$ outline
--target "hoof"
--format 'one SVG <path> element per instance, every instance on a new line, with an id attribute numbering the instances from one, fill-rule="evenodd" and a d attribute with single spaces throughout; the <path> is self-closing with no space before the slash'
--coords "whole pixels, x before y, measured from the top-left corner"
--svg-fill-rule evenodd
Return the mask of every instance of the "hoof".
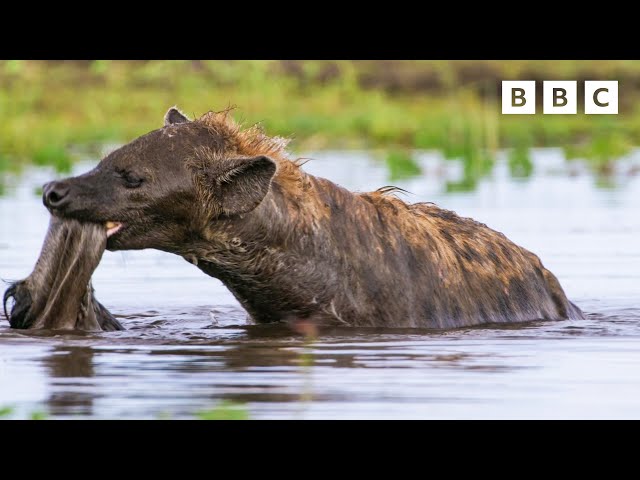
<path id="1" fill-rule="evenodd" d="M 34 319 L 28 314 L 33 303 L 30 291 L 23 281 L 19 281 L 11 284 L 4 294 L 3 299 L 3 303 L 4 313 L 12 328 L 21 329 L 26 329 L 30 328 Z M 9 311 L 7 305 L 11 298 L 13 301 L 13 305 Z"/>

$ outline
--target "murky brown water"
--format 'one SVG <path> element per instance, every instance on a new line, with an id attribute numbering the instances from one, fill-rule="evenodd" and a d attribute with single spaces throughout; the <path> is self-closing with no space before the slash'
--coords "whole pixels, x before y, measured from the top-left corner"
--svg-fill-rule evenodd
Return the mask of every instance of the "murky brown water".
<path id="1" fill-rule="evenodd" d="M 12 331 L 5 320 L 0 321 L 0 407 L 14 407 L 12 418 L 26 418 L 34 411 L 44 411 L 54 418 L 193 418 L 194 413 L 214 407 L 222 400 L 242 401 L 251 418 L 640 418 L 640 177 L 621 174 L 615 178 L 616 188 L 600 188 L 589 174 L 568 175 L 558 150 L 534 151 L 536 169 L 531 179 L 511 180 L 503 164 L 472 193 L 443 194 L 444 179 L 459 176 L 460 166 L 431 154 L 423 157 L 424 176 L 394 183 L 414 193 L 410 201 L 428 200 L 484 222 L 537 253 L 560 280 L 571 299 L 589 314 L 586 321 L 542 322 L 511 328 L 474 328 L 447 332 L 332 329 L 311 344 L 282 327 L 244 325 L 245 314 L 223 286 L 181 259 L 156 251 L 106 253 L 93 278 L 98 299 L 125 323 L 128 331 L 97 334 L 59 334 Z M 32 169 L 17 178 L 4 179 L 8 189 L 0 200 L 0 279 L 21 279 L 31 271 L 46 231 L 48 215 L 34 189 L 56 175 L 49 169 Z M 362 153 L 329 152 L 307 155 L 316 158 L 304 168 L 358 191 L 389 184 L 385 167 Z M 86 170 L 93 164 L 84 162 L 74 173 Z M 639 165 L 640 153 L 627 160 Z"/>

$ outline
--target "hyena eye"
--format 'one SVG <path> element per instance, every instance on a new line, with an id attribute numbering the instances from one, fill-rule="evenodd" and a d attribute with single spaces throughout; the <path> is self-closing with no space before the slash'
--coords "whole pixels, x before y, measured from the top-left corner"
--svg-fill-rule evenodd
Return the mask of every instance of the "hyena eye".
<path id="1" fill-rule="evenodd" d="M 136 188 L 141 186 L 144 180 L 143 178 L 131 172 L 123 170 L 117 170 L 116 173 L 124 182 L 124 186 L 127 188 Z"/>

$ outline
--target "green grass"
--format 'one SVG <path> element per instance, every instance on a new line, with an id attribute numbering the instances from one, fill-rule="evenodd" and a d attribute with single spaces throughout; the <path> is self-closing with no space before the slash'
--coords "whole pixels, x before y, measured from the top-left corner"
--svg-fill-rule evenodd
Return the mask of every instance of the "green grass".
<path id="1" fill-rule="evenodd" d="M 48 414 L 46 412 L 42 411 L 35 411 L 30 413 L 29 418 L 31 420 L 45 420 L 48 418 Z"/>
<path id="2" fill-rule="evenodd" d="M 160 126 L 166 109 L 175 104 L 192 116 L 237 104 L 236 116 L 250 123 L 261 121 L 269 133 L 294 137 L 293 147 L 299 150 L 329 147 L 386 147 L 389 151 L 391 176 L 412 175 L 416 170 L 396 153 L 416 148 L 442 150 L 448 158 L 462 158 L 469 171 L 458 187 L 469 188 L 492 164 L 497 148 L 516 148 L 510 164 L 515 175 L 526 176 L 531 171 L 522 152 L 533 146 L 560 146 L 588 161 L 596 172 L 608 172 L 611 162 L 640 143 L 640 110 L 636 99 L 640 98 L 640 61 L 399 61 L 391 64 L 383 61 L 202 61 L 128 61 L 52 62 L 0 61 L 0 111 L 4 112 L 0 128 L 0 170 L 16 170 L 25 164 L 52 165 L 61 172 L 68 172 L 78 155 L 78 145 L 88 149 L 104 142 L 124 142 Z M 500 79 L 618 79 L 620 83 L 620 115 L 500 115 L 499 92 Z"/>
<path id="3" fill-rule="evenodd" d="M 196 413 L 195 418 L 203 420 L 247 420 L 251 418 L 248 410 L 244 404 L 228 400 L 224 400 L 212 409 L 204 410 Z M 33 420 L 45 420 L 49 417 L 48 413 L 42 410 L 35 410 L 28 414 L 28 419 Z M 10 406 L 0 407 L 0 419 L 11 417 L 15 412 L 15 408 Z M 157 418 L 166 420 L 171 418 L 171 414 L 167 412 L 161 412 Z"/>
<path id="4" fill-rule="evenodd" d="M 421 170 L 419 166 L 409 153 L 398 151 L 393 151 L 386 157 L 386 163 L 389 170 L 389 176 L 391 181 L 412 177 L 420 174 Z"/>
<path id="5" fill-rule="evenodd" d="M 14 408 L 5 406 L 6 407 L 0 407 L 0 418 L 8 417 L 9 416 L 14 412 Z"/>
<path id="6" fill-rule="evenodd" d="M 67 173 L 71 170 L 72 164 L 72 158 L 66 149 L 59 145 L 51 144 L 48 145 L 44 145 L 33 152 L 32 157 L 33 163 L 40 166 L 53 165 L 58 172 Z"/>
<path id="7" fill-rule="evenodd" d="M 29 414 L 27 418 L 31 420 L 44 420 L 48 418 L 48 414 L 42 410 L 34 410 Z M 15 412 L 15 408 L 11 406 L 0 407 L 0 419 L 6 419 L 12 417 Z"/>
<path id="8" fill-rule="evenodd" d="M 508 164 L 511 175 L 515 178 L 528 178 L 533 172 L 533 164 L 530 157 L 528 148 L 520 146 L 516 146 L 510 151 L 508 157 Z"/>
<path id="9" fill-rule="evenodd" d="M 220 402 L 217 406 L 211 409 L 198 412 L 195 415 L 197 419 L 204 420 L 247 420 L 251 418 L 248 411 L 244 404 L 226 400 Z"/>

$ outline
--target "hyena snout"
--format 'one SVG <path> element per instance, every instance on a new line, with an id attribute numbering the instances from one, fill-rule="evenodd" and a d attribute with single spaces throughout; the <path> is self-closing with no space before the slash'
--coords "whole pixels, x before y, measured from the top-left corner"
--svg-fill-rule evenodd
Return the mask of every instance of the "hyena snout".
<path id="1" fill-rule="evenodd" d="M 43 202 L 46 207 L 51 210 L 61 209 L 69 203 L 70 199 L 69 191 L 70 192 L 69 186 L 64 182 L 58 181 L 47 182 L 43 187 Z"/>

